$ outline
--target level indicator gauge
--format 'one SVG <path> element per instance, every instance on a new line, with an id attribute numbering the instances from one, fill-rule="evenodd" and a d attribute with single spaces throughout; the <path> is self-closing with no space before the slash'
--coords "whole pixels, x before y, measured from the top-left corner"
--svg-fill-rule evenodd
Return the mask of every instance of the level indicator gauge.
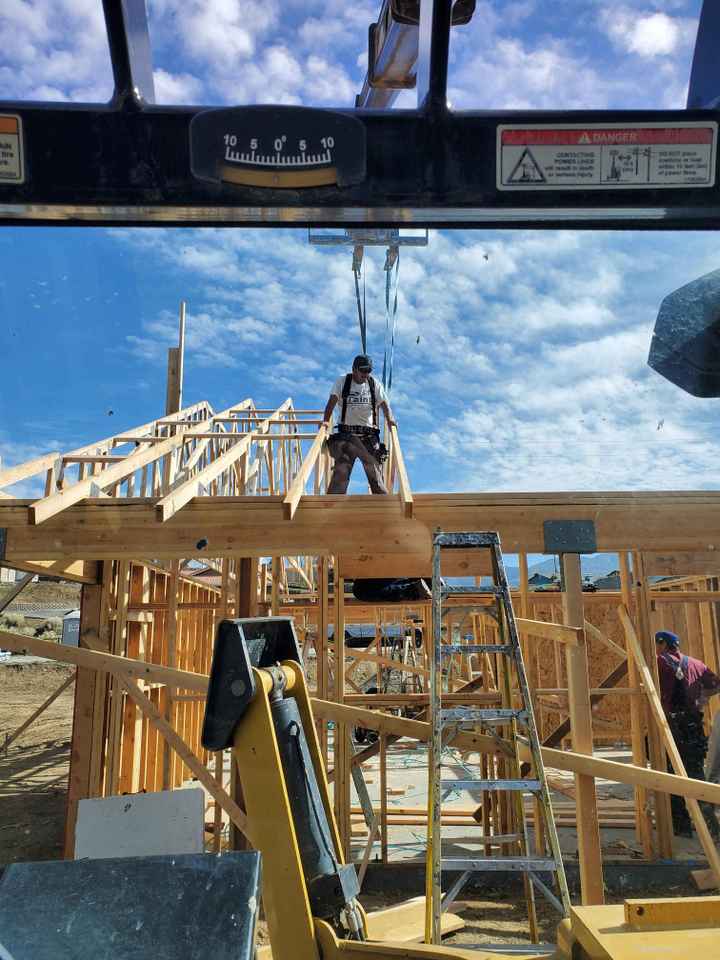
<path id="1" fill-rule="evenodd" d="M 213 182 L 272 189 L 285 188 L 298 189 L 334 185 L 342 187 L 363 181 L 366 170 L 366 129 L 358 119 L 340 112 L 302 107 L 250 106 L 203 111 L 193 118 L 190 125 L 191 168 L 195 177 Z"/>

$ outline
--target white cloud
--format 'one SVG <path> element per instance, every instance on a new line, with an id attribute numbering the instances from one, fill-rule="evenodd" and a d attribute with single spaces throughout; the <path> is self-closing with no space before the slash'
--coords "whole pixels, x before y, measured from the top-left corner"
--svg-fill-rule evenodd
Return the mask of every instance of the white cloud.
<path id="1" fill-rule="evenodd" d="M 624 7 L 605 10 L 601 15 L 600 23 L 603 29 L 618 48 L 645 58 L 673 55 L 679 48 L 692 42 L 696 29 L 696 21 L 687 18 L 673 17 L 660 11 L 643 13 Z"/>
<path id="2" fill-rule="evenodd" d="M 173 74 L 161 69 L 155 69 L 154 74 L 154 84 L 157 103 L 190 104 L 201 102 L 203 84 L 199 78 L 187 73 Z"/>
<path id="3" fill-rule="evenodd" d="M 92 101 L 109 100 L 113 89 L 112 76 L 102 6 L 92 0 L 59 0 L 53 3 L 42 0 L 5 0 L 0 6 L 0 35 L 7 39 L 0 53 L 0 81 L 5 98 Z"/>

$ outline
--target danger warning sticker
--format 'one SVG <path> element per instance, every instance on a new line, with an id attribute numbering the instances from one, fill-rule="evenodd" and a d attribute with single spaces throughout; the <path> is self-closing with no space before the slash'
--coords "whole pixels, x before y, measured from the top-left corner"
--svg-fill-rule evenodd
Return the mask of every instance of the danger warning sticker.
<path id="1" fill-rule="evenodd" d="M 25 179 L 21 119 L 15 115 L 0 115 L 0 186 L 4 183 L 23 183 Z"/>
<path id="2" fill-rule="evenodd" d="M 718 125 L 713 121 L 692 122 L 597 125 L 500 125 L 497 134 L 497 187 L 501 190 L 545 190 L 710 187 L 715 185 L 716 152 Z"/>

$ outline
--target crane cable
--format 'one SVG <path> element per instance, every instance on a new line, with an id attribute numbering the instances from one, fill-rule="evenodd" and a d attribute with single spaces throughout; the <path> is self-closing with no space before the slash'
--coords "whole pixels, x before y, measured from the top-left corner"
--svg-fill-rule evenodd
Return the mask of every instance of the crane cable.
<path id="1" fill-rule="evenodd" d="M 385 342 L 382 379 L 385 391 L 389 396 L 392 386 L 394 352 L 397 322 L 400 251 L 398 246 L 392 246 L 388 248 L 385 266 L 386 279 L 385 296 L 386 317 L 385 334 Z"/>
<path id="2" fill-rule="evenodd" d="M 353 271 L 355 283 L 356 298 L 358 313 L 362 353 L 367 355 L 366 329 L 367 325 L 365 275 L 362 265 L 362 253 L 360 257 L 354 256 L 353 261 Z M 361 273 L 363 281 L 362 302 L 361 302 L 359 281 Z"/>
<path id="3" fill-rule="evenodd" d="M 386 282 L 385 287 L 385 335 L 382 378 L 383 386 L 387 394 L 392 390 L 395 339 L 397 327 L 399 272 L 400 253 L 398 245 L 390 245 L 387 250 L 385 265 Z M 356 246 L 353 257 L 353 270 L 362 353 L 367 354 L 367 318 L 365 273 L 363 267 L 363 247 Z M 362 299 L 360 292 L 360 279 L 362 275 Z"/>

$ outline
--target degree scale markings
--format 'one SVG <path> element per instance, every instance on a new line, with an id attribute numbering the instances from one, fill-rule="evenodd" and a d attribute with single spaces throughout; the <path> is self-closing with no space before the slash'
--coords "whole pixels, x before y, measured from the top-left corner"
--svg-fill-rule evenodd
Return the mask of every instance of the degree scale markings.
<path id="1" fill-rule="evenodd" d="M 304 154 L 284 157 L 279 154 L 272 156 L 263 155 L 259 156 L 253 152 L 249 154 L 234 151 L 228 147 L 225 153 L 225 161 L 232 163 L 259 166 L 296 166 L 300 167 L 317 166 L 333 163 L 332 152 L 328 149 L 325 153 L 308 155 Z"/>
<path id="2" fill-rule="evenodd" d="M 330 186 L 344 187 L 361 182 L 366 177 L 366 137 L 364 125 L 355 117 L 327 109 L 281 106 L 250 106 L 202 111 L 192 119 L 190 126 L 191 166 L 194 175 L 202 180 L 241 187 L 294 190 Z"/>

